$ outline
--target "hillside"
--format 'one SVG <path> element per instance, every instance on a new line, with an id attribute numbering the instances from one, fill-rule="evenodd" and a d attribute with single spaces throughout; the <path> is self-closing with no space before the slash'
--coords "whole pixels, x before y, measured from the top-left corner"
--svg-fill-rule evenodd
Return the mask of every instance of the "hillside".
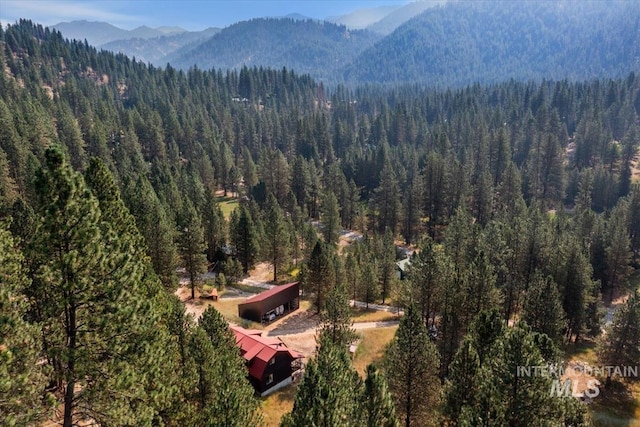
<path id="1" fill-rule="evenodd" d="M 282 18 L 263 18 L 240 22 L 220 30 L 212 28 L 199 32 L 186 32 L 174 27 L 152 29 L 145 26 L 129 31 L 99 22 L 76 21 L 55 26 L 65 37 L 88 41 L 92 45 L 160 66 L 170 63 L 173 67 L 184 70 L 196 65 L 202 69 L 238 69 L 244 66 L 286 68 L 310 75 L 327 83 L 346 83 L 353 85 L 368 83 L 419 83 L 440 86 L 460 86 L 472 83 L 496 83 L 509 80 L 571 79 L 575 81 L 604 77 L 620 77 L 631 71 L 640 69 L 640 3 L 623 1 L 603 2 L 580 2 L 572 0 L 551 3 L 498 1 L 492 2 L 449 2 L 431 0 L 410 3 L 401 7 L 362 9 L 341 17 L 331 18 L 345 25 L 306 19 L 298 15 Z M 366 26 L 364 30 L 350 30 Z"/>
<path id="2" fill-rule="evenodd" d="M 131 58 L 135 58 L 143 62 L 149 62 L 161 66 L 166 65 L 165 57 L 172 54 L 180 49 L 187 48 L 191 48 L 195 45 L 207 39 L 220 31 L 220 28 L 209 28 L 202 31 L 194 32 L 174 32 L 168 35 L 151 38 L 133 38 L 117 40 L 101 45 L 101 48 L 109 51 L 122 53 Z"/>
<path id="3" fill-rule="evenodd" d="M 78 20 L 80 21 L 64 22 L 54 25 L 53 28 L 61 32 L 65 38 L 78 40 L 82 41 L 86 39 L 90 45 L 98 47 L 104 44 L 117 40 L 140 38 L 141 39 L 159 37 L 169 34 L 174 34 L 186 31 L 178 27 L 162 27 L 155 29 L 145 26 L 141 26 L 132 30 L 126 30 L 115 26 L 105 22 L 92 22 L 84 20 Z"/>
<path id="4" fill-rule="evenodd" d="M 438 85 L 460 85 L 475 82 L 497 82 L 512 78 L 520 80 L 550 78 L 562 78 L 581 79 L 606 76 L 619 76 L 640 66 L 640 5 L 636 2 L 512 2 L 458 2 L 428 10 L 400 27 L 387 37 L 365 51 L 344 69 L 344 79 L 353 82 L 379 82 L 390 83 L 418 81 Z"/>
<path id="5" fill-rule="evenodd" d="M 384 35 L 387 35 L 393 32 L 398 27 L 412 18 L 420 14 L 426 10 L 446 3 L 447 0 L 422 0 L 407 4 L 393 11 L 382 18 L 378 21 L 373 23 L 366 27 L 370 31 Z"/>
<path id="6" fill-rule="evenodd" d="M 166 59 L 176 68 L 187 69 L 196 64 L 202 69 L 216 68 L 221 69 L 238 69 L 244 65 L 294 69 L 300 73 L 309 73 L 318 78 L 333 78 L 335 71 L 378 40 L 379 36 L 363 30 L 350 31 L 344 26 L 324 22 L 266 18 L 241 22 L 226 28 L 207 41 L 189 51 Z"/>
<path id="7" fill-rule="evenodd" d="M 393 6 L 383 6 L 372 8 L 359 9 L 345 15 L 330 17 L 326 18 L 326 21 L 335 23 L 340 25 L 344 25 L 350 29 L 364 29 L 381 20 L 393 12 L 403 7 L 395 5 Z"/>

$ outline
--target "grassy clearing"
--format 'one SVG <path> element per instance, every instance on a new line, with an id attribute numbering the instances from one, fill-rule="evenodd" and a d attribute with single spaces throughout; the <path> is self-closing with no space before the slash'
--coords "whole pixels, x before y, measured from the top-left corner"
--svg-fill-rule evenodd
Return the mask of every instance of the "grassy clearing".
<path id="1" fill-rule="evenodd" d="M 238 312 L 238 305 L 241 300 L 235 299 L 220 299 L 217 301 L 210 302 L 223 316 L 228 321 L 236 324 L 246 328 L 255 329 L 263 329 L 263 326 L 259 323 L 254 322 L 243 319 L 239 317 Z"/>
<path id="2" fill-rule="evenodd" d="M 396 326 L 371 329 L 361 331 L 362 340 L 359 345 L 353 362 L 354 367 L 360 375 L 364 375 L 367 365 L 374 363 L 380 362 L 383 356 L 385 347 L 393 338 L 398 327 Z"/>
<path id="3" fill-rule="evenodd" d="M 263 426 L 267 427 L 276 427 L 278 426 L 283 415 L 291 411 L 293 407 L 297 385 L 289 386 L 277 391 L 270 395 L 262 399 L 262 411 L 264 418 Z"/>
<path id="4" fill-rule="evenodd" d="M 232 211 L 235 210 L 238 205 L 238 202 L 236 198 L 219 196 L 221 197 L 216 197 L 216 201 L 221 209 L 225 219 L 229 220 Z"/>
<path id="5" fill-rule="evenodd" d="M 592 366 L 597 366 L 596 342 L 593 340 L 583 340 L 576 344 L 568 344 L 563 346 L 562 349 L 565 360 L 577 360 L 585 362 Z"/>
<path id="6" fill-rule="evenodd" d="M 369 322 L 376 322 L 393 320 L 397 320 L 398 316 L 394 313 L 363 308 L 351 307 L 351 313 L 352 319 L 354 323 Z"/>

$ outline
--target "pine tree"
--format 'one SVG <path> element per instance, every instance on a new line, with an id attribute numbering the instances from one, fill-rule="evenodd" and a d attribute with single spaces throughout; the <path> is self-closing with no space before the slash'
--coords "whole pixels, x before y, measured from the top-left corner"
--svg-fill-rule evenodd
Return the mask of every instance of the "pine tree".
<path id="1" fill-rule="evenodd" d="M 240 355 L 236 345 L 234 336 L 226 321 L 219 312 L 212 307 L 208 307 L 199 320 L 199 327 L 195 330 L 201 329 L 209 339 L 207 344 L 201 344 L 205 350 L 210 346 L 210 355 L 204 354 L 212 359 L 202 363 L 196 361 L 196 370 L 207 375 L 204 379 L 211 384 L 206 387 L 197 386 L 198 394 L 198 400 L 202 403 L 201 410 L 205 417 L 204 426 L 243 426 L 260 424 L 261 420 L 258 410 L 260 403 L 254 396 L 254 391 L 248 380 L 244 360 Z M 202 396 L 202 390 L 207 390 L 209 394 Z"/>
<path id="2" fill-rule="evenodd" d="M 607 226 L 608 242 L 606 249 L 606 263 L 607 267 L 606 274 L 606 286 L 609 302 L 613 299 L 614 292 L 624 281 L 628 277 L 630 270 L 629 264 L 631 259 L 631 243 L 627 229 L 627 209 L 623 200 L 612 210 Z"/>
<path id="3" fill-rule="evenodd" d="M 306 366 L 305 375 L 298 387 L 292 412 L 283 418 L 280 426 L 293 427 L 321 426 L 332 427 L 360 427 L 358 420 L 360 400 L 361 380 L 352 366 L 346 347 L 333 344 L 327 338 L 321 338 L 319 345 L 319 349 L 315 358 L 310 360 Z"/>
<path id="4" fill-rule="evenodd" d="M 139 261 L 143 268 L 139 297 L 148 302 L 148 320 L 156 319 L 152 326 L 140 331 L 138 338 L 141 342 L 147 343 L 147 350 L 131 362 L 141 371 L 146 373 L 139 385 L 143 385 L 148 399 L 147 403 L 158 412 L 164 412 L 176 396 L 179 379 L 175 376 L 166 374 L 169 372 L 176 372 L 178 363 L 176 356 L 178 349 L 171 336 L 170 325 L 167 319 L 171 311 L 171 296 L 166 292 L 154 271 L 150 259 L 146 253 L 144 238 L 136 227 L 134 219 L 124 204 L 112 175 L 102 161 L 92 157 L 85 175 L 87 185 L 98 202 L 102 219 L 107 222 L 116 234 L 130 243 L 130 256 Z"/>
<path id="5" fill-rule="evenodd" d="M 368 304 L 376 301 L 380 294 L 379 269 L 377 263 L 374 258 L 368 256 L 368 259 L 362 267 L 362 278 L 360 284 L 360 299 L 366 303 L 366 309 L 370 308 Z"/>
<path id="6" fill-rule="evenodd" d="M 207 263 L 205 254 L 204 231 L 199 216 L 190 201 L 187 198 L 179 223 L 179 227 L 178 248 L 184 267 L 189 278 L 189 283 L 191 290 L 191 299 L 195 299 L 195 290 L 198 280 L 202 273 L 206 272 Z"/>
<path id="7" fill-rule="evenodd" d="M 26 242 L 30 240 L 35 230 L 35 214 L 33 209 L 21 198 L 17 198 L 12 206 L 9 213 L 12 220 L 9 226 L 9 230 L 17 241 L 19 246 L 23 248 Z"/>
<path id="8" fill-rule="evenodd" d="M 567 323 L 566 334 L 569 341 L 574 334 L 577 342 L 587 323 L 587 312 L 589 305 L 593 302 L 592 298 L 594 293 L 593 289 L 596 285 L 591 277 L 591 273 L 592 269 L 589 263 L 578 244 L 574 242 L 570 250 L 571 250 L 564 269 L 566 272 L 566 278 L 562 295 L 562 303 L 566 316 Z"/>
<path id="9" fill-rule="evenodd" d="M 356 336 L 351 317 L 351 311 L 348 300 L 347 287 L 340 281 L 328 292 L 324 309 L 321 315 L 321 321 L 319 327 L 319 334 L 326 337 L 327 340 L 336 345 L 347 346 L 355 340 Z"/>
<path id="10" fill-rule="evenodd" d="M 636 259 L 640 256 L 640 185 L 636 185 L 632 188 L 628 206 L 628 224 L 631 249 Z"/>
<path id="11" fill-rule="evenodd" d="M 0 146 L 0 210 L 4 204 L 4 206 L 9 206 L 13 203 L 17 196 L 17 187 L 14 179 L 10 175 L 9 164 L 5 153 Z"/>
<path id="12" fill-rule="evenodd" d="M 524 324 L 519 324 L 512 328 L 505 328 L 503 336 L 499 337 L 491 348 L 478 376 L 480 380 L 480 392 L 477 396 L 478 400 L 472 413 L 474 425 L 534 426 L 545 425 L 552 421 L 562 421 L 562 409 L 561 400 L 550 394 L 552 377 L 542 375 L 524 375 L 518 372 L 518 367 L 546 366 L 546 362 L 537 346 L 530 329 Z"/>
<path id="13" fill-rule="evenodd" d="M 146 240 L 147 252 L 150 257 L 154 270 L 167 289 L 174 290 L 177 283 L 176 270 L 178 263 L 178 256 L 174 238 L 176 231 L 172 221 L 169 217 L 165 208 L 157 197 L 156 193 L 146 177 L 139 177 L 137 180 L 130 182 L 127 191 L 128 206 L 136 221 L 136 225 Z"/>
<path id="14" fill-rule="evenodd" d="M 534 331 L 545 334 L 551 338 L 556 344 L 560 344 L 563 330 L 565 326 L 564 315 L 560 298 L 560 294 L 556 284 L 551 277 L 543 277 L 541 273 L 537 272 L 530 283 L 523 314 L 523 318 Z"/>
<path id="15" fill-rule="evenodd" d="M 105 425 L 149 425 L 157 409 L 145 389 L 144 375 L 135 361 L 141 358 L 146 361 L 151 343 L 147 342 L 149 328 L 154 328 L 159 320 L 149 304 L 138 304 L 139 296 L 147 294 L 143 284 L 144 264 L 132 256 L 134 244 L 128 235 L 116 235 L 112 225 L 102 219 L 98 203 L 86 186 L 81 176 L 71 171 L 58 148 L 46 150 L 46 168 L 39 172 L 37 179 L 40 207 L 38 229 L 28 246 L 33 284 L 27 292 L 32 304 L 32 313 L 48 332 L 43 338 L 43 347 L 48 363 L 53 368 L 52 381 L 62 395 L 63 425 L 71 427 L 81 418 L 89 418 Z"/>
<path id="16" fill-rule="evenodd" d="M 409 245 L 414 242 L 420 228 L 420 221 L 422 216 L 423 194 L 424 193 L 423 186 L 424 178 L 419 174 L 418 159 L 416 154 L 411 159 L 407 173 L 407 179 L 404 187 L 402 201 L 403 210 L 402 227 L 402 234 L 407 245 Z"/>
<path id="17" fill-rule="evenodd" d="M 3 166 L 0 173 L 0 184 L 4 184 L 0 189 L 0 195 L 4 195 L 6 204 L 11 203 L 11 198 L 15 196 L 17 191 L 22 191 L 26 188 L 27 174 L 26 168 L 27 164 L 27 146 L 21 140 L 20 136 L 16 130 L 14 118 L 10 109 L 3 99 L 0 99 L 0 165 Z"/>
<path id="18" fill-rule="evenodd" d="M 335 279 L 334 271 L 332 267 L 330 248 L 325 243 L 318 241 L 315 246 L 307 263 L 305 274 L 305 291 L 313 294 L 313 303 L 318 314 L 322 311 L 325 305 L 326 296 L 328 292 L 333 286 Z"/>
<path id="19" fill-rule="evenodd" d="M 399 220 L 400 212 L 399 186 L 397 180 L 396 174 L 387 158 L 386 158 L 380 173 L 380 186 L 376 188 L 374 197 L 377 214 L 377 230 L 381 233 L 388 229 L 394 234 Z"/>
<path id="20" fill-rule="evenodd" d="M 265 234 L 266 240 L 263 246 L 266 252 L 266 256 L 272 264 L 274 271 L 273 281 L 277 282 L 278 278 L 278 274 L 284 266 L 290 251 L 290 239 L 289 228 L 281 208 L 274 195 L 270 194 L 267 199 L 267 203 L 265 209 Z"/>
<path id="21" fill-rule="evenodd" d="M 479 380 L 478 375 L 480 368 L 480 360 L 471 339 L 465 339 L 458 349 L 449 369 L 449 376 L 445 384 L 444 395 L 443 415 L 447 421 L 448 425 L 459 425 L 458 421 L 462 416 L 463 411 L 471 409 L 475 399 L 479 392 Z"/>
<path id="22" fill-rule="evenodd" d="M 23 291 L 29 284 L 23 265 L 24 260 L 4 222 L 0 226 L 0 393 L 0 416 L 4 425 L 23 426 L 36 425 L 43 419 L 50 399 L 45 399 L 45 389 L 48 370 L 38 363 L 41 356 L 42 344 L 41 340 L 42 330 L 36 325 L 28 323 L 24 320 L 27 309 Z"/>
<path id="23" fill-rule="evenodd" d="M 420 245 L 419 249 L 412 256 L 408 271 L 408 277 L 411 284 L 411 298 L 417 308 L 420 312 L 425 325 L 430 326 L 434 325 L 437 311 L 440 305 L 442 294 L 442 259 L 443 255 L 441 250 L 431 238 L 427 236 Z"/>
<path id="24" fill-rule="evenodd" d="M 338 201 L 334 193 L 329 191 L 325 196 L 323 200 L 321 212 L 322 232 L 325 243 L 337 245 L 341 230 L 340 223 L 340 215 Z"/>
<path id="25" fill-rule="evenodd" d="M 201 328 L 197 326 L 190 334 L 187 342 L 186 351 L 188 367 L 187 365 L 187 372 L 191 372 L 192 381 L 190 381 L 193 385 L 188 388 L 185 398 L 191 408 L 184 408 L 191 418 L 192 417 L 190 421 L 195 425 L 203 426 L 208 425 L 208 419 L 213 414 L 209 411 L 215 399 L 217 390 L 216 389 L 220 382 L 218 379 L 219 372 L 217 366 L 218 362 L 212 342 L 206 332 Z"/>
<path id="26" fill-rule="evenodd" d="M 246 275 L 253 265 L 257 257 L 259 246 L 257 238 L 257 230 L 251 214 L 246 206 L 243 203 L 239 208 L 232 212 L 230 224 L 230 241 L 234 248 L 237 259 L 239 260 L 243 267 L 243 271 Z"/>
<path id="27" fill-rule="evenodd" d="M 585 408 L 572 405 L 553 395 L 552 377 L 538 374 L 527 374 L 522 368 L 545 366 L 558 360 L 545 358 L 543 353 L 556 354 L 557 350 L 546 335 L 534 333 L 526 324 L 520 323 L 510 328 L 504 327 L 500 313 L 496 310 L 489 312 L 483 312 L 473 323 L 451 366 L 446 388 L 446 403 L 444 409 L 447 425 L 474 426 L 489 426 L 494 425 L 515 426 L 566 425 L 585 426 Z"/>
<path id="28" fill-rule="evenodd" d="M 497 309 L 483 311 L 476 316 L 469 328 L 468 338 L 472 341 L 475 351 L 478 356 L 480 364 L 484 364 L 490 353 L 490 351 L 495 342 L 504 334 L 505 324 L 502 317 Z"/>
<path id="29" fill-rule="evenodd" d="M 610 366 L 636 366 L 640 358 L 640 294 L 637 290 L 634 294 L 630 295 L 626 302 L 617 311 L 614 315 L 613 322 L 607 326 L 602 339 L 598 347 L 598 354 L 599 360 L 603 365 Z M 611 380 L 611 374 L 607 378 L 607 385 Z"/>
<path id="30" fill-rule="evenodd" d="M 356 259 L 356 256 L 351 252 L 349 252 L 345 260 L 345 281 L 349 295 L 349 299 L 357 300 L 360 283 L 362 274 L 360 266 Z"/>
<path id="31" fill-rule="evenodd" d="M 387 384 L 384 378 L 374 365 L 371 364 L 366 367 L 366 376 L 364 384 L 364 388 L 360 399 L 361 411 L 361 425 L 364 427 L 398 427 L 400 425 L 395 412 L 395 407 L 391 393 L 389 392 Z"/>
<path id="32" fill-rule="evenodd" d="M 393 235 L 390 229 L 387 229 L 384 234 L 380 247 L 379 255 L 380 277 L 381 280 L 380 289 L 382 304 L 385 304 L 387 297 L 393 292 L 396 276 L 396 247 L 395 247 Z"/>
<path id="33" fill-rule="evenodd" d="M 430 341 L 426 327 L 415 307 L 409 306 L 401 320 L 400 325 L 393 340 L 385 351 L 384 362 L 384 370 L 390 390 L 394 397 L 398 416 L 406 427 L 437 425 L 437 410 L 440 399 L 440 382 L 438 378 L 438 356 L 436 348 Z"/>
<path id="34" fill-rule="evenodd" d="M 226 240 L 225 220 L 220 207 L 215 201 L 214 197 L 210 196 L 206 198 L 204 211 L 205 213 L 203 222 L 206 245 L 207 260 L 212 264 L 216 259 L 217 253 L 222 250 Z"/>

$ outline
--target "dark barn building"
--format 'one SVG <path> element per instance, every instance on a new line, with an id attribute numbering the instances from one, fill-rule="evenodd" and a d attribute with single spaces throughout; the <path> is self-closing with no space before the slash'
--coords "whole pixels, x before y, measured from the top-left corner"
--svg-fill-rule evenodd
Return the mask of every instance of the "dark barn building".
<path id="1" fill-rule="evenodd" d="M 289 348 L 278 338 L 262 336 L 262 331 L 245 329 L 237 326 L 232 326 L 236 341 L 242 356 L 245 360 L 248 370 L 250 382 L 261 396 L 265 396 L 292 383 L 296 374 L 301 371 L 303 355 Z"/>
<path id="2" fill-rule="evenodd" d="M 240 317 L 257 322 L 263 323 L 272 321 L 281 316 L 289 313 L 295 310 L 299 307 L 299 281 L 279 286 L 278 286 L 249 298 L 242 303 L 238 305 L 238 312 Z"/>

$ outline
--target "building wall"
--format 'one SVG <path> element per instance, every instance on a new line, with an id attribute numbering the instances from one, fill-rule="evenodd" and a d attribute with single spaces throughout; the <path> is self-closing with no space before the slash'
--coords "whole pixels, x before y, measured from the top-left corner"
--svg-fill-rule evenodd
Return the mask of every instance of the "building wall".
<path id="1" fill-rule="evenodd" d="M 291 378 L 292 372 L 291 363 L 292 359 L 288 353 L 284 352 L 278 352 L 274 358 L 275 360 L 273 364 L 267 364 L 262 378 L 260 382 L 260 388 L 257 390 L 261 393 L 265 391 L 288 378 Z M 268 381 L 271 374 L 273 375 L 273 380 L 270 384 Z"/>
<path id="2" fill-rule="evenodd" d="M 277 307 L 281 305 L 287 306 L 293 300 L 299 299 L 299 285 L 298 284 L 260 301 L 242 303 L 238 305 L 238 313 L 240 317 L 257 322 L 261 322 L 262 316 L 267 313 L 273 310 Z"/>

